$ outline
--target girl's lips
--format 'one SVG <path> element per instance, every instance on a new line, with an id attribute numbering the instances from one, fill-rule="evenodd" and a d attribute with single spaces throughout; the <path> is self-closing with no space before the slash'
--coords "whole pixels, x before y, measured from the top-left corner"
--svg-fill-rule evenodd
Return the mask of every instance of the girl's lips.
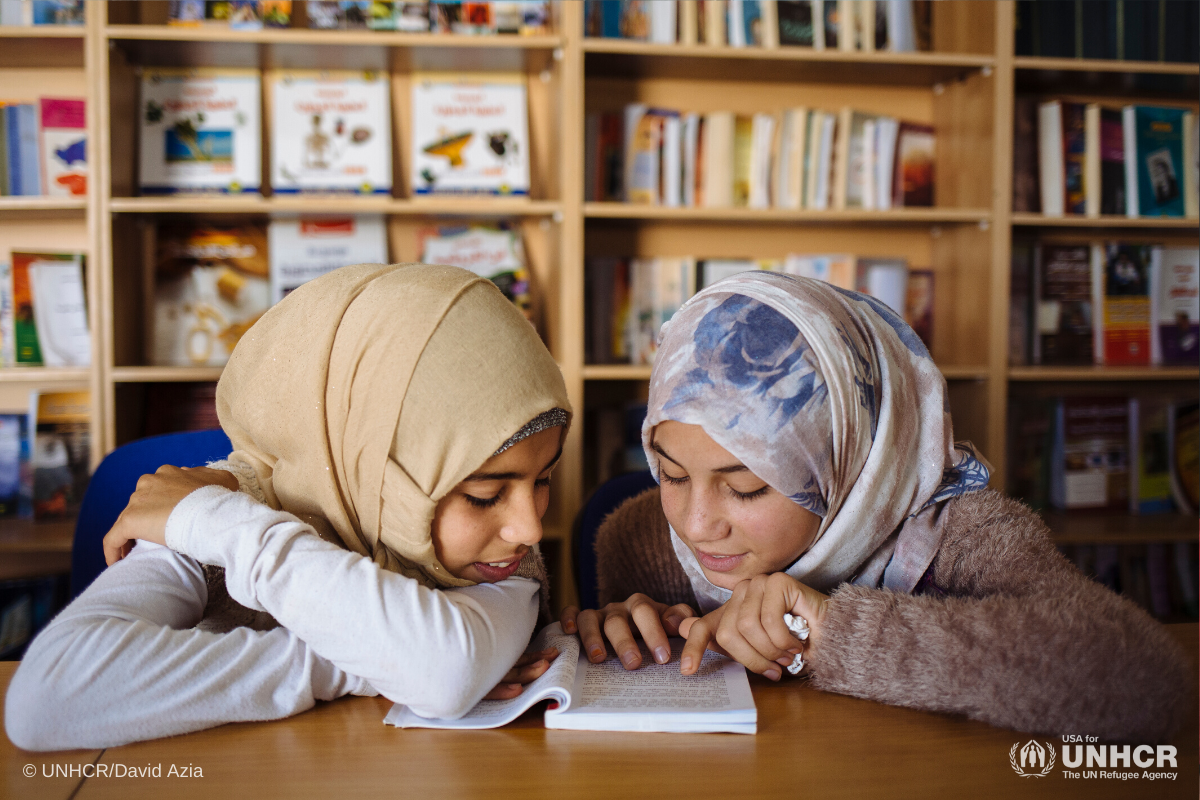
<path id="1" fill-rule="evenodd" d="M 516 557 L 505 567 L 495 567 L 483 562 L 474 562 L 473 566 L 489 582 L 497 582 L 502 581 L 512 576 L 518 569 L 522 560 L 520 557 Z"/>
<path id="2" fill-rule="evenodd" d="M 724 556 L 708 554 L 696 549 L 695 553 L 702 566 L 706 569 L 716 572 L 724 573 L 735 570 L 742 562 L 747 554 L 745 553 L 734 555 Z"/>

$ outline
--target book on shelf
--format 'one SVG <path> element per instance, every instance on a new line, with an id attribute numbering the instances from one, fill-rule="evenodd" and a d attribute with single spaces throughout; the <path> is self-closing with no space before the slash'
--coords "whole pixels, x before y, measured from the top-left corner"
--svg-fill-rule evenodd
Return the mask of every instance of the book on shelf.
<path id="1" fill-rule="evenodd" d="M 14 301 L 14 290 L 11 264 L 4 262 L 0 262 L 0 368 L 8 368 L 14 366 L 16 361 Z"/>
<path id="2" fill-rule="evenodd" d="M 49 367 L 88 367 L 91 363 L 91 339 L 87 319 L 83 272 L 83 256 L 78 254 L 43 254 L 13 253 L 14 262 L 28 258 L 27 266 L 38 344 L 43 365 Z"/>
<path id="3" fill-rule="evenodd" d="M 933 347 L 934 306 L 935 272 L 930 269 L 908 269 L 905 301 L 903 309 L 904 318 L 928 349 L 932 351 Z"/>
<path id="4" fill-rule="evenodd" d="M 533 316 L 531 281 L 522 239 L 519 233 L 505 226 L 491 227 L 472 225 L 422 229 L 418 235 L 423 263 L 449 265 L 469 270 L 492 281 L 529 319 Z"/>
<path id="5" fill-rule="evenodd" d="M 782 263 L 782 269 L 785 274 L 825 281 L 842 289 L 855 290 L 857 279 L 857 262 L 855 256 L 848 254 L 788 254 Z"/>
<path id="6" fill-rule="evenodd" d="M 902 258 L 857 258 L 855 266 L 855 291 L 871 296 L 885 304 L 900 316 L 904 318 L 907 304 L 908 276 L 908 269 L 906 260 Z"/>
<path id="7" fill-rule="evenodd" d="M 1178 507 L 1185 513 L 1195 515 L 1200 509 L 1200 403 L 1193 400 L 1174 404 L 1168 415 L 1171 468 L 1170 474 L 1172 494 Z"/>
<path id="8" fill-rule="evenodd" d="M 1194 543 L 1183 541 L 1172 542 L 1156 541 L 1148 535 L 1148 541 L 1141 544 L 1108 545 L 1076 544 L 1059 548 L 1086 575 L 1140 605 L 1150 614 L 1165 622 L 1180 622 L 1197 619 L 1196 588 L 1196 547 Z"/>
<path id="9" fill-rule="evenodd" d="M 39 577 L 0 580 L 0 658 L 16 661 L 21 659 L 29 643 L 34 637 L 69 600 L 69 575 L 62 574 Z"/>
<path id="10" fill-rule="evenodd" d="M 627 672 L 616 657 L 593 665 L 582 651 L 577 635 L 565 636 L 557 622 L 540 631 L 529 652 L 556 646 L 560 654 L 541 677 L 529 684 L 519 696 L 510 700 L 483 700 L 459 720 L 422 718 L 401 704 L 394 704 L 384 721 L 393 726 L 471 730 L 495 728 L 511 722 L 538 703 L 551 699 L 551 707 L 545 712 L 544 727 L 551 729 L 660 732 L 721 732 L 755 734 L 757 714 L 744 667 L 729 658 L 710 651 L 705 653 L 696 675 L 681 676 L 677 662 L 684 640 L 672 639 L 672 662 L 657 665 L 643 644 L 643 667 Z"/>
<path id="11" fill-rule="evenodd" d="M 41 156 L 39 142 L 38 107 L 33 103 L 0 103 L 0 124 L 3 128 L 3 134 L 0 138 L 0 155 L 6 156 L 5 175 L 7 180 L 0 188 L 0 194 L 11 196 L 38 196 L 43 193 L 41 181 Z"/>
<path id="12" fill-rule="evenodd" d="M 1160 397 L 1131 397 L 1128 403 L 1130 468 L 1129 511 L 1133 514 L 1149 514 L 1173 512 L 1175 508 L 1170 485 L 1170 447 L 1168 418 L 1172 405 Z"/>
<path id="13" fill-rule="evenodd" d="M 261 225 L 213 226 L 180 224 L 162 226 L 157 230 L 156 260 L 153 266 L 154 301 L 147 341 L 147 361 L 154 366 L 223 366 L 240 338 L 270 306 L 269 267 L 266 232 Z"/>
<path id="14" fill-rule="evenodd" d="M 1061 102 L 1057 106 L 1061 115 L 1063 162 L 1064 213 L 1083 215 L 1086 211 L 1085 175 L 1091 172 L 1088 167 L 1087 106 L 1081 103 Z"/>
<path id="15" fill-rule="evenodd" d="M 389 195 L 392 187 L 390 82 L 387 73 L 340 70 L 274 70 L 267 73 L 266 80 L 272 100 L 271 186 L 275 193 L 332 192 Z"/>
<path id="16" fill-rule="evenodd" d="M 1094 359 L 1093 304 L 1090 247 L 1085 244 L 1043 242 L 1034 250 L 1032 315 L 1035 334 L 1031 337 L 1032 363 L 1037 364 L 1092 364 Z"/>
<path id="17" fill-rule="evenodd" d="M 85 99 L 57 98 L 40 98 L 41 155 L 42 183 L 44 193 L 48 196 L 86 196 L 88 171 L 87 158 L 86 105 Z"/>
<path id="18" fill-rule="evenodd" d="M 1126 106 L 1123 110 L 1123 124 L 1127 193 L 1127 216 L 1132 217 L 1184 217 L 1186 205 L 1184 195 L 1184 138 L 1183 133 L 1185 112 L 1181 109 L 1149 106 Z"/>
<path id="19" fill-rule="evenodd" d="M 1012 208 L 1014 212 L 1036 213 L 1041 211 L 1039 175 L 1039 105 L 1036 99 L 1025 96 L 1016 96 L 1013 105 L 1013 121 L 1014 127 L 1012 169 Z M 1122 183 L 1124 178 L 1122 170 Z"/>
<path id="20" fill-rule="evenodd" d="M 77 515 L 89 480 L 90 420 L 91 397 L 88 391 L 42 393 L 35 390 L 31 393 L 29 429 L 32 433 L 31 459 L 33 474 L 33 516 L 35 520 L 72 518 Z"/>
<path id="21" fill-rule="evenodd" d="M 702 290 L 723 279 L 746 272 L 759 270 L 782 271 L 782 262 L 770 259 L 706 259 L 697 262 L 696 292 Z"/>
<path id="22" fill-rule="evenodd" d="M 197 191 L 232 193 L 259 192 L 261 182 L 260 77 L 256 70 L 232 68 L 176 69 L 148 68 L 141 73 L 139 187 L 143 194 L 166 194 Z"/>
<path id="23" fill-rule="evenodd" d="M 1054 100 L 1038 104 L 1038 161 L 1041 210 L 1044 215 L 1057 217 L 1065 214 L 1065 167 L 1063 149 L 1063 120 L 1062 105 L 1060 101 Z"/>
<path id="24" fill-rule="evenodd" d="M 1195 366 L 1200 363 L 1200 248 L 1166 246 L 1154 249 L 1156 257 L 1152 263 L 1151 281 L 1152 323 L 1156 330 L 1152 340 L 1152 362 L 1158 364 Z"/>
<path id="25" fill-rule="evenodd" d="M 0 26 L 28 26 L 35 25 L 82 26 L 85 22 L 85 0 L 0 0 Z"/>
<path id="26" fill-rule="evenodd" d="M 1195 63 L 1200 59 L 1200 46 L 1195 33 L 1200 27 L 1200 15 L 1196 4 L 1190 0 L 1166 0 L 1162 2 L 1071 0 L 1059 2 L 1037 2 L 1033 0 L 1019 0 L 1016 5 L 1015 55 L 1025 56 Z"/>
<path id="27" fill-rule="evenodd" d="M 1014 397 L 1009 401 L 1006 429 L 1007 446 L 1006 473 L 1006 490 L 1011 496 L 1021 499 L 1037 511 L 1050 507 L 1049 494 L 1051 463 L 1054 446 L 1054 427 L 1056 404 L 1054 399 L 1030 397 Z"/>
<path id="28" fill-rule="evenodd" d="M 1099 193 L 1099 214 L 1126 215 L 1127 209 L 1125 175 L 1125 164 L 1124 135 L 1122 113 L 1119 109 L 1101 108 L 1097 106 L 1099 117 L 1099 157 L 1093 161 L 1098 164 L 1098 186 L 1089 185 L 1089 207 L 1096 204 L 1090 197 L 1095 193 Z"/>
<path id="29" fill-rule="evenodd" d="M 0 414 L 0 518 L 10 518 L 15 517 L 32 518 L 32 497 L 33 487 L 27 414 Z"/>
<path id="30" fill-rule="evenodd" d="M 892 203 L 894 207 L 930 207 L 934 205 L 935 180 L 934 159 L 936 140 L 935 129 L 931 126 L 902 121 L 899 125 L 895 153 L 895 173 L 892 184 Z"/>
<path id="31" fill-rule="evenodd" d="M 146 406 L 144 437 L 183 431 L 209 430 L 220 427 L 216 406 L 216 382 L 205 382 L 169 383 L 150 383 L 146 387 Z"/>
<path id="32" fill-rule="evenodd" d="M 418 73 L 412 79 L 412 140 L 410 181 L 415 194 L 462 193 L 528 197 L 530 188 L 528 113 L 526 89 L 524 75 L 500 73 Z"/>
<path id="33" fill-rule="evenodd" d="M 1129 410 L 1126 398 L 1098 397 L 1065 397 L 1055 405 L 1055 431 L 1050 474 L 1050 502 L 1053 507 L 1060 510 L 1099 509 L 1127 510 L 1129 499 Z"/>
<path id="34" fill-rule="evenodd" d="M 1151 263 L 1155 249 L 1148 245 L 1109 242 L 1092 244 L 1092 267 L 1094 358 L 1095 364 L 1124 365 L 1149 365 L 1151 361 Z"/>
<path id="35" fill-rule="evenodd" d="M 1035 249 L 1038 245 L 1028 240 L 1016 238 L 1012 241 L 1010 253 L 1010 293 L 1008 343 L 1008 366 L 1024 366 L 1032 362 L 1032 354 L 1033 286 Z"/>
<path id="36" fill-rule="evenodd" d="M 387 236 L 384 218 L 378 215 L 358 215 L 346 217 L 295 218 L 274 218 L 267 225 L 267 249 L 269 257 L 270 291 L 270 304 L 274 305 L 300 285 L 343 266 L 366 263 L 388 264 Z"/>

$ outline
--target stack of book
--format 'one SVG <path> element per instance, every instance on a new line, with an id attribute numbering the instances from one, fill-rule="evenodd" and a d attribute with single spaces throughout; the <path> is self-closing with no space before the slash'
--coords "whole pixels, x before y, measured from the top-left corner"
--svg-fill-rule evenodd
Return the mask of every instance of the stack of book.
<path id="1" fill-rule="evenodd" d="M 176 26 L 222 25 L 234 30 L 260 30 L 266 28 L 308 27 L 312 29 L 394 31 L 417 33 L 451 33 L 463 35 L 482 35 L 502 33 L 536 35 L 550 33 L 550 0 L 498 0 L 491 2 L 462 2 L 458 0 L 421 0 L 414 2 L 379 0 L 357 0 L 347 1 L 309 0 L 302 4 L 276 0 L 230 0 L 214 2 L 210 0 L 171 0 L 168 24 Z"/>
<path id="2" fill-rule="evenodd" d="M 1013 244 L 1012 301 L 1010 305 L 1010 362 L 1014 365 L 1034 364 L 1077 365 L 1100 364 L 1135 366 L 1200 364 L 1200 252 L 1197 248 L 1154 245 L 1138 242 L 1018 241 Z"/>
<path id="3" fill-rule="evenodd" d="M 621 111 L 588 114 L 585 129 L 585 201 L 618 201 L 674 207 L 888 210 L 892 208 L 934 205 L 934 131 L 931 127 L 846 108 L 836 113 L 800 107 L 773 114 L 738 115 L 731 112 L 690 113 L 633 104 Z"/>
<path id="4" fill-rule="evenodd" d="M 0 263 L 0 367 L 46 366 L 51 367 L 89 367 L 91 362 L 91 344 L 84 290 L 84 256 L 76 253 L 49 253 L 12 251 L 10 264 Z"/>
<path id="5" fill-rule="evenodd" d="M 87 190 L 87 147 L 85 101 L 81 99 L 42 98 L 35 103 L 0 102 L 0 196 L 84 196 Z"/>
<path id="6" fill-rule="evenodd" d="M 713 46 L 776 48 L 793 47 L 854 52 L 930 50 L 931 4 L 925 0 L 677 0 L 587 0 L 585 7 L 586 34 L 591 37 L 633 39 L 662 44 L 701 44 Z"/>
<path id="7" fill-rule="evenodd" d="M 50 25 L 83 26 L 85 22 L 84 9 L 84 0 L 0 0 L 0 26 L 35 26 Z"/>
<path id="8" fill-rule="evenodd" d="M 388 73 L 341 70 L 270 70 L 265 73 L 241 68 L 168 69 L 146 68 L 141 80 L 140 192 L 145 195 L 203 192 L 238 194 L 262 192 L 261 85 L 265 80 L 272 117 L 269 174 L 270 191 L 277 193 L 332 193 L 391 196 L 394 187 L 391 85 Z M 524 75 L 512 73 L 415 73 L 412 77 L 409 185 L 415 194 L 465 193 L 528 197 L 530 187 L 528 107 Z"/>
<path id="9" fill-rule="evenodd" d="M 1194 113 L 1181 108 L 1129 105 L 1119 108 L 1057 100 L 1041 102 L 1029 97 L 1018 97 L 1014 106 L 1013 202 L 1015 212 L 1040 212 L 1048 216 L 1113 214 L 1131 217 L 1200 217 L 1200 134 Z"/>
<path id="10" fill-rule="evenodd" d="M 792 254 L 783 259 L 698 259 L 691 257 L 630 259 L 618 258 L 590 258 L 585 266 L 585 357 L 589 363 L 653 364 L 660 328 L 691 295 L 726 277 L 753 270 L 767 270 L 819 280 L 875 297 L 906 319 L 927 345 L 932 344 L 933 314 L 933 271 L 909 269 L 904 258 L 857 257 L 846 254 Z"/>
<path id="11" fill-rule="evenodd" d="M 1195 400 L 1180 400 L 1168 397 L 1073 396 L 1042 399 L 1014 400 L 1010 406 L 1008 477 L 1009 492 L 1036 507 L 1067 511 L 1104 511 L 1140 514 L 1177 512 L 1196 515 L 1200 498 L 1200 408 Z"/>
<path id="12" fill-rule="evenodd" d="M 1059 0 L 1054 2 L 1019 0 L 1016 5 L 1015 52 L 1016 56 L 1030 56 L 1164 62 L 1196 63 L 1200 58 L 1200 39 L 1196 36 L 1200 25 L 1200 5 L 1192 0 Z"/>
<path id="13" fill-rule="evenodd" d="M 77 515 L 89 479 L 90 419 L 90 395 L 87 391 L 43 393 L 35 391 L 31 393 L 28 414 L 0 414 L 0 517 L 11 516 L 41 520 L 71 518 Z"/>

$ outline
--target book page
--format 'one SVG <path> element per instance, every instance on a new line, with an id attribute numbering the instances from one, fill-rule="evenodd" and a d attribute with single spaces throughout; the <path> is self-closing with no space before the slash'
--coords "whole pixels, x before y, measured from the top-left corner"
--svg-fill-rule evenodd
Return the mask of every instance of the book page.
<path id="1" fill-rule="evenodd" d="M 551 699 L 566 707 L 570 702 L 570 688 L 575 679 L 576 666 L 580 659 L 580 644 L 577 636 L 563 634 L 559 624 L 555 623 L 543 629 L 526 652 L 534 652 L 556 646 L 561 653 L 551 664 L 547 672 L 527 686 L 521 694 L 509 700 L 482 700 L 464 716 L 458 719 L 428 719 L 417 715 L 404 705 L 395 704 L 384 719 L 384 723 L 400 727 L 418 727 L 448 729 L 486 729 L 498 727 L 513 721 L 531 707 L 542 700 Z"/>

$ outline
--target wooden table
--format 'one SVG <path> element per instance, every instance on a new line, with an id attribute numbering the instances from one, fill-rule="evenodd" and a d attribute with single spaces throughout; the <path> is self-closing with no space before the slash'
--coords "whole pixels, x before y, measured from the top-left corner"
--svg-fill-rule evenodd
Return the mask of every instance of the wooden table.
<path id="1" fill-rule="evenodd" d="M 908 710 L 816 691 L 797 684 L 778 685 L 750 676 L 759 714 L 758 735 L 600 733 L 545 730 L 538 713 L 530 713 L 506 728 L 474 732 L 399 730 L 381 724 L 391 703 L 380 698 L 344 698 L 282 722 L 228 725 L 190 735 L 107 749 L 41 755 L 17 750 L 5 737 L 0 745 L 0 797 L 73 799 L 162 797 L 216 800 L 239 797 L 337 798 L 366 797 L 613 798 L 849 797 L 1196 797 L 1200 779 L 1196 715 L 1172 743 L 1178 747 L 1179 773 L 1176 781 L 1067 780 L 1059 768 L 1045 778 L 1018 777 L 1008 763 L 1009 748 L 1031 737 L 959 718 Z M 43 778 L 42 765 L 98 763 L 131 766 L 161 765 L 162 778 Z M 1194 659 L 1197 652 L 1197 624 L 1169 626 Z M 166 777 L 172 765 L 200 767 L 204 777 Z M 6 689 L 16 664 L 0 662 L 0 682 Z M 39 777 L 23 777 L 24 766 L 33 765 Z"/>

